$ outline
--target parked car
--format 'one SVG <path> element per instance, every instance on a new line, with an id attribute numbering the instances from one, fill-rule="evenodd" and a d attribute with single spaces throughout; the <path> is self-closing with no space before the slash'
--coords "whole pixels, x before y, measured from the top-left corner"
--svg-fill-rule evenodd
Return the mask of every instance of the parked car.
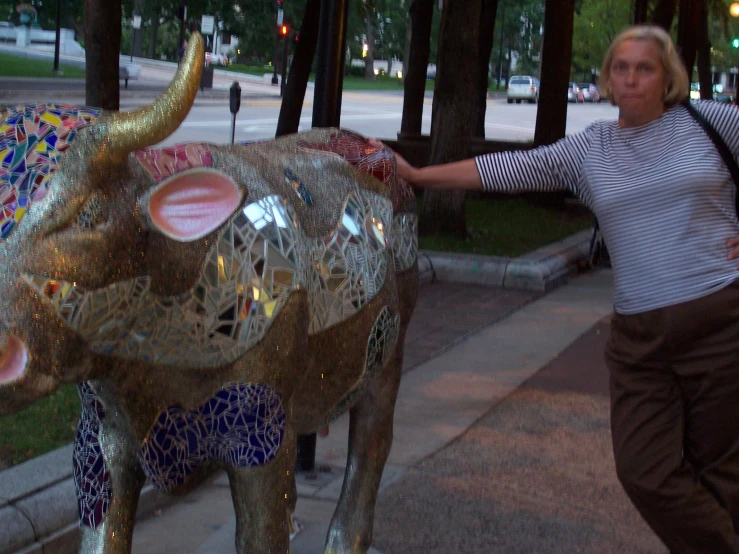
<path id="1" fill-rule="evenodd" d="M 219 65 L 223 65 L 225 66 L 229 64 L 229 60 L 226 54 L 214 54 L 206 51 L 205 56 L 206 64 Z"/>
<path id="2" fill-rule="evenodd" d="M 730 104 L 736 107 L 737 103 L 733 95 L 729 94 L 722 93 L 714 95 L 715 102 Z"/>
<path id="3" fill-rule="evenodd" d="M 514 101 L 520 104 L 523 99 L 530 103 L 534 103 L 538 102 L 540 85 L 538 79 L 532 76 L 511 76 L 508 82 L 507 93 L 507 101 L 510 105 Z"/>
<path id="4" fill-rule="evenodd" d="M 568 87 L 568 102 L 584 102 L 584 96 L 582 91 L 577 83 L 571 82 Z"/>
<path id="5" fill-rule="evenodd" d="M 601 102 L 601 96 L 598 88 L 595 84 L 589 83 L 579 83 L 578 85 L 583 94 L 584 102 Z"/>

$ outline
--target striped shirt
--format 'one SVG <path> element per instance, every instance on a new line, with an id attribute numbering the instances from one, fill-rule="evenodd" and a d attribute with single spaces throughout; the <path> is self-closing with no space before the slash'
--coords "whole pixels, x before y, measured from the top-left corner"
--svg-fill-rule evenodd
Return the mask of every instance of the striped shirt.
<path id="1" fill-rule="evenodd" d="M 567 137 L 554 144 L 528 151 L 487 154 L 475 158 L 484 190 L 497 192 L 570 191 L 595 213 L 610 253 L 615 286 L 614 307 L 621 314 L 638 313 L 699 298 L 717 291 L 739 277 L 736 260 L 727 260 L 726 240 L 739 234 L 739 224 L 734 204 L 735 188 L 729 172 L 712 141 L 683 106 L 677 105 L 668 110 L 656 120 L 640 127 L 621 129 L 615 121 L 598 121 L 579 133 Z M 739 149 L 739 109 L 710 101 L 696 103 L 697 108 L 722 136 L 735 157 Z"/>

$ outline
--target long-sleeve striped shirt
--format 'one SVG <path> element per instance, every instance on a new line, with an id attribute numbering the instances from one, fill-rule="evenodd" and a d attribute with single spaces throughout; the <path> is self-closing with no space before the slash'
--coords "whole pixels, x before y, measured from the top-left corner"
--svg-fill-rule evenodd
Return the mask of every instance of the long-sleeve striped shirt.
<path id="1" fill-rule="evenodd" d="M 569 190 L 595 213 L 609 249 L 614 277 L 616 311 L 625 314 L 638 313 L 702 297 L 720 289 L 739 277 L 736 261 L 727 260 L 726 240 L 739 235 L 739 224 L 734 204 L 735 188 L 729 172 L 713 143 L 684 107 L 677 105 L 656 120 L 640 127 L 622 128 L 614 121 L 598 121 L 579 133 L 567 137 L 552 145 L 528 151 L 487 154 L 474 158 L 485 190 L 511 193 L 520 192 Z M 739 149 L 739 108 L 704 100 L 696 106 L 724 139 L 735 157 Z"/>

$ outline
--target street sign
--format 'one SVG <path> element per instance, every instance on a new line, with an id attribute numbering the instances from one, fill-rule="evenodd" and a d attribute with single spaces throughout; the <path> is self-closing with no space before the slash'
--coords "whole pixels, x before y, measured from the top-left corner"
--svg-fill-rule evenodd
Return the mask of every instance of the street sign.
<path id="1" fill-rule="evenodd" d="M 141 21 L 142 19 L 140 15 L 134 15 L 133 18 L 133 24 L 132 22 L 133 29 L 140 29 L 141 25 Z"/>
<path id="2" fill-rule="evenodd" d="M 201 21 L 201 34 L 206 35 L 212 35 L 214 30 L 214 16 L 208 15 L 203 15 Z"/>
<path id="3" fill-rule="evenodd" d="M 277 25 L 278 27 L 282 25 L 283 23 L 283 17 L 284 13 L 283 9 L 279 8 L 277 12 Z"/>

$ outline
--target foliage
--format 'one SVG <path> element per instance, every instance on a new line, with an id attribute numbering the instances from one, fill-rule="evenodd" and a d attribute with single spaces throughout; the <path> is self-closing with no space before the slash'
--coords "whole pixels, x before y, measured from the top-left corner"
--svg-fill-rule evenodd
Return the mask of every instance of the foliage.
<path id="1" fill-rule="evenodd" d="M 572 71 L 574 80 L 588 82 L 592 82 L 594 76 L 599 73 L 606 52 L 610 44 L 617 34 L 630 24 L 631 18 L 632 0 L 582 0 L 579 13 L 575 14 L 573 38 Z"/>
<path id="2" fill-rule="evenodd" d="M 739 38 L 739 18 L 729 17 L 729 5 L 733 2 L 726 0 L 710 0 L 708 4 L 708 10 L 709 40 L 711 44 L 711 62 L 717 72 L 734 70 L 739 63 L 739 50 L 732 47 L 731 43 L 734 38 Z"/>
<path id="3" fill-rule="evenodd" d="M 53 63 L 49 61 L 33 60 L 0 53 L 0 76 L 7 77 L 57 77 L 53 70 Z M 75 66 L 60 65 L 60 69 L 63 73 L 60 77 L 71 78 L 85 78 L 85 71 Z"/>
<path id="4" fill-rule="evenodd" d="M 404 56 L 405 42 L 408 26 L 410 19 L 409 12 L 411 0 L 350 0 L 347 26 L 347 42 L 348 58 L 347 63 L 352 59 L 363 60 L 363 48 L 366 43 L 368 50 L 368 58 L 387 60 L 402 60 Z M 375 39 L 367 41 L 370 36 Z"/>
<path id="5" fill-rule="evenodd" d="M 505 76 L 514 61 L 510 58 L 515 57 L 515 67 L 513 71 L 517 74 L 539 75 L 539 62 L 543 36 L 541 32 L 543 28 L 544 14 L 544 0 L 499 0 L 498 4 L 495 31 L 494 46 L 491 54 L 492 60 L 491 66 L 493 79 L 497 79 L 499 75 Z"/>
<path id="6" fill-rule="evenodd" d="M 20 11 L 36 14 L 36 22 L 43 29 L 52 30 L 56 28 L 57 1 L 53 0 L 26 0 L 22 1 L 14 0 L 0 0 L 0 20 L 16 25 L 20 25 Z M 83 3 L 72 0 L 60 0 L 62 4 L 61 25 L 78 31 L 81 39 L 82 29 L 81 25 L 82 19 Z M 21 10 L 16 9 L 21 6 Z"/>

